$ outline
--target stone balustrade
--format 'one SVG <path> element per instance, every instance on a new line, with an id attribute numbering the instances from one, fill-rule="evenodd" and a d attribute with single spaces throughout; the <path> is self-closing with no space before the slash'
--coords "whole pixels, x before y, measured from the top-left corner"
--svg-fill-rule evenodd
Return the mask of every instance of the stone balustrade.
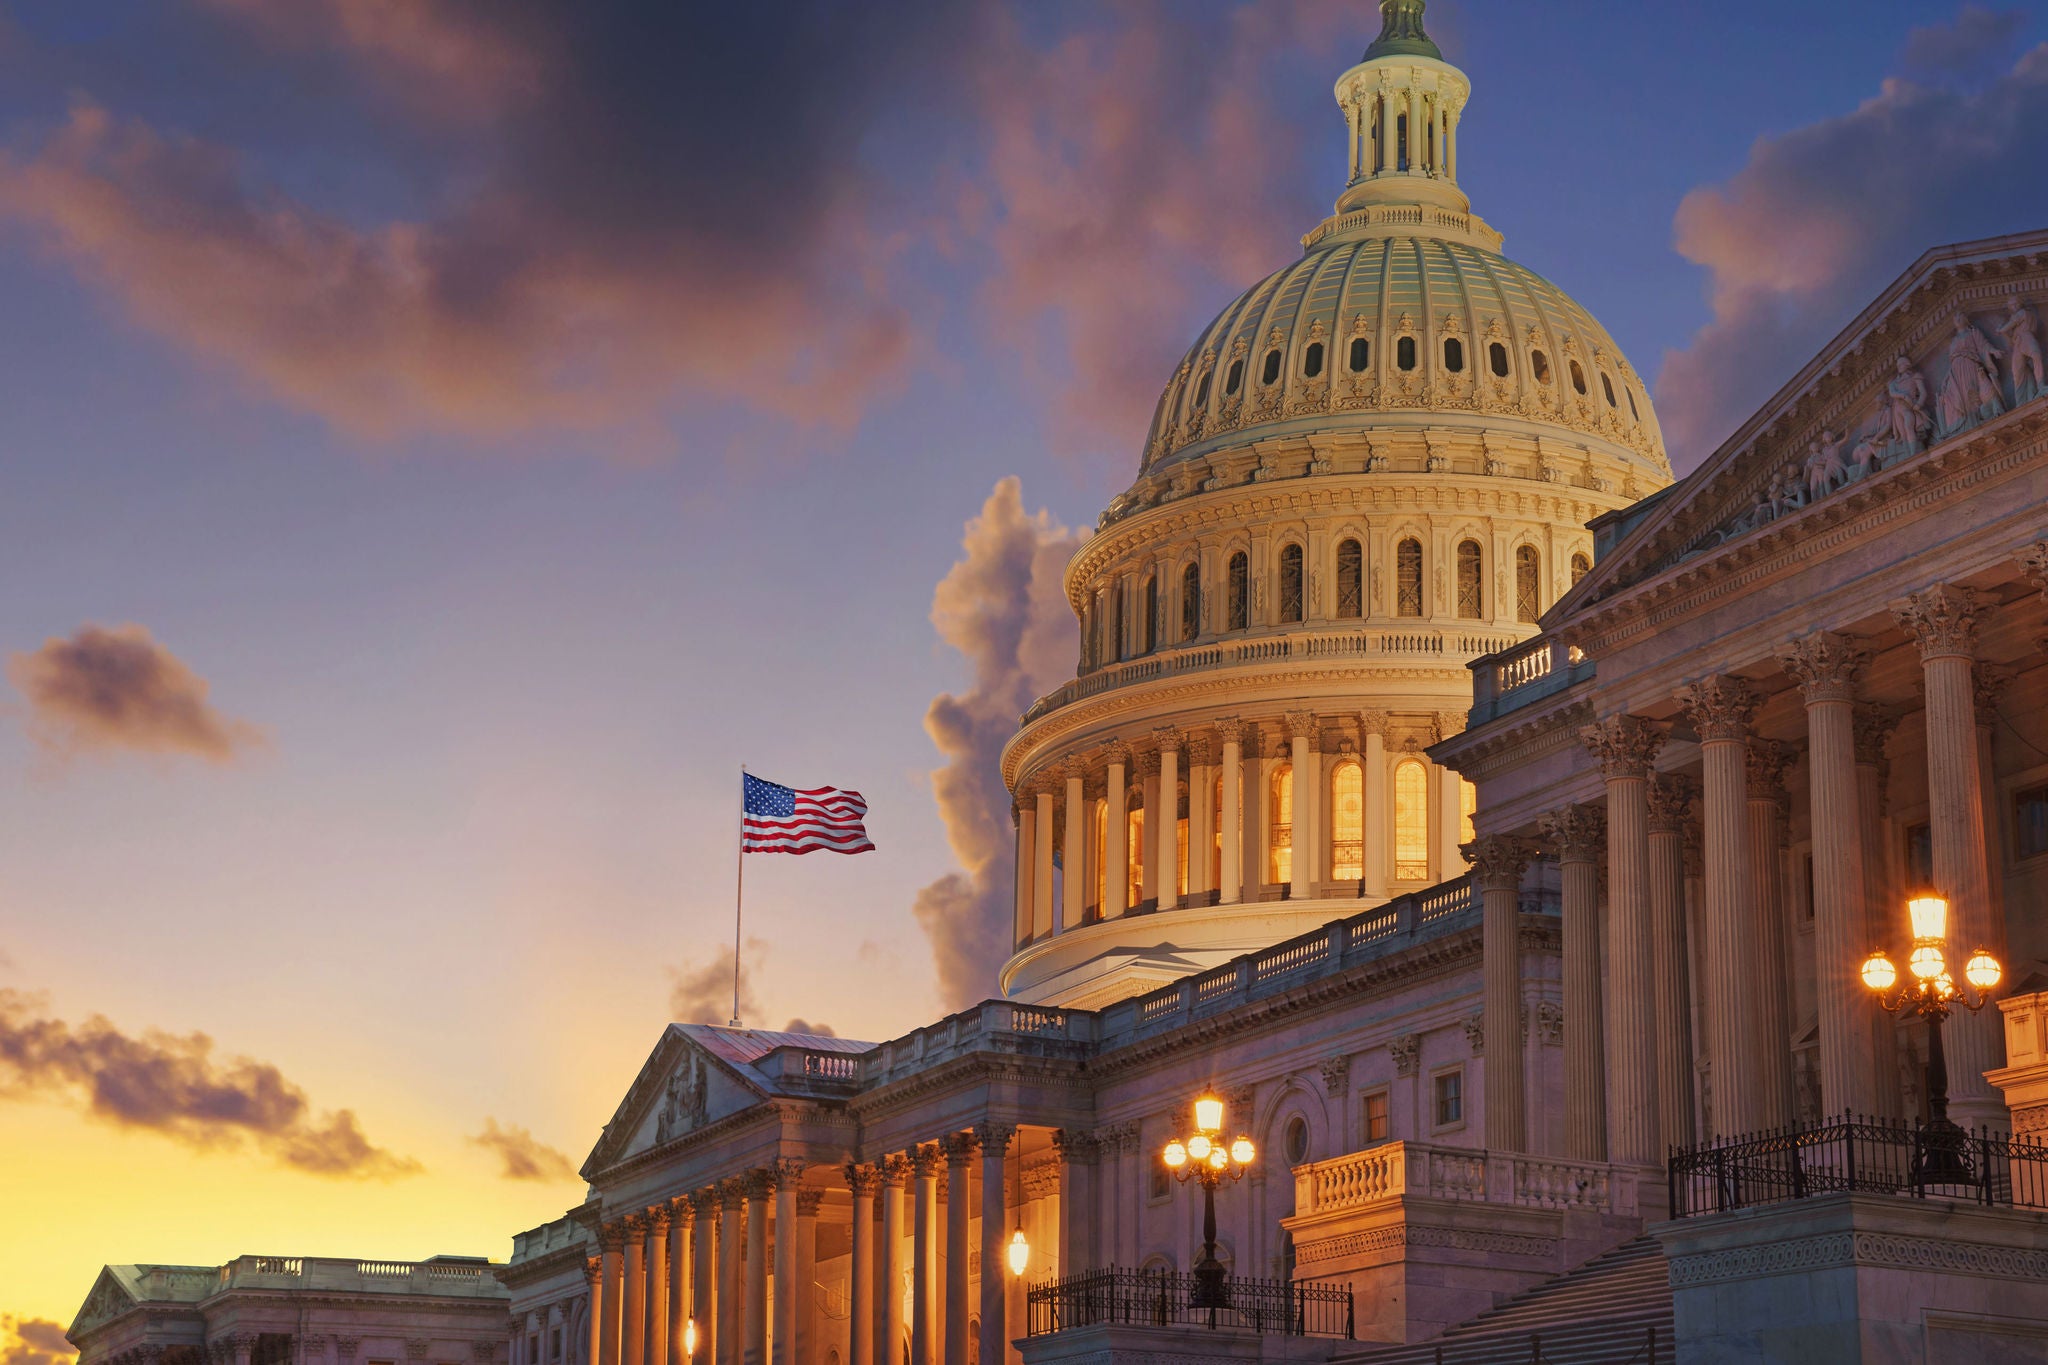
<path id="1" fill-rule="evenodd" d="M 1408 1141 L 1391 1141 L 1366 1150 L 1295 1168 L 1296 1211 L 1299 1216 L 1370 1207 L 1415 1197 L 1555 1210 L 1575 1209 L 1627 1215 L 1635 1213 L 1634 1180 L 1616 1180 L 1608 1164 Z"/>
<path id="2" fill-rule="evenodd" d="M 198 1287 L 193 1299 L 237 1289 L 279 1288 L 401 1294 L 415 1292 L 475 1297 L 500 1297 L 504 1293 L 487 1261 L 471 1258 L 444 1257 L 421 1261 L 368 1261 L 352 1259 L 248 1255 L 195 1275 L 198 1284 L 164 1284 L 162 1288 L 177 1297 Z"/>

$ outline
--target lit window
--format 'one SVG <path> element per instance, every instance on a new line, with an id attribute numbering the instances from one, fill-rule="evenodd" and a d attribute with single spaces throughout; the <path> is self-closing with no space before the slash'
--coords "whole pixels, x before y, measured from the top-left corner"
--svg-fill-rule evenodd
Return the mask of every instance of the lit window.
<path id="1" fill-rule="evenodd" d="M 1509 373 L 1509 362 L 1507 350 L 1501 342 L 1494 342 L 1489 344 L 1488 355 L 1491 371 L 1495 376 L 1506 377 Z"/>
<path id="2" fill-rule="evenodd" d="M 1346 761 L 1336 767 L 1331 778 L 1331 879 L 1335 881 L 1356 881 L 1363 877 L 1362 854 L 1363 807 L 1362 794 L 1362 768 L 1357 761 Z"/>
<path id="3" fill-rule="evenodd" d="M 1535 623 L 1540 615 L 1540 563 L 1538 551 L 1533 546 L 1523 545 L 1516 550 L 1517 620 L 1526 623 Z"/>
<path id="4" fill-rule="evenodd" d="M 1404 336 L 1397 340 L 1397 366 L 1403 371 L 1413 371 L 1416 366 L 1417 347 L 1413 337 Z"/>
<path id="5" fill-rule="evenodd" d="M 1476 813 L 1476 788 L 1474 784 L 1460 777 L 1460 844 L 1473 842 L 1476 837 L 1474 826 L 1474 817 Z"/>
<path id="6" fill-rule="evenodd" d="M 1577 393 L 1584 396 L 1588 391 L 1582 367 L 1576 359 L 1571 359 L 1569 363 L 1569 370 L 1572 386 Z"/>
<path id="7" fill-rule="evenodd" d="M 1220 889 L 1222 881 L 1223 819 L 1223 778 L 1220 772 L 1211 783 L 1211 815 L 1212 843 L 1208 884 L 1211 889 Z"/>
<path id="8" fill-rule="evenodd" d="M 1463 372 L 1464 360 L 1462 342 L 1457 338 L 1445 338 L 1443 346 L 1444 366 L 1447 371 L 1453 373 Z"/>
<path id="9" fill-rule="evenodd" d="M 1291 763 L 1282 762 L 1274 770 L 1270 781 L 1269 802 L 1270 813 L 1269 834 L 1270 858 L 1268 884 L 1289 884 L 1292 879 L 1292 807 L 1293 791 Z"/>
<path id="10" fill-rule="evenodd" d="M 1141 801 L 1127 812 L 1127 831 L 1126 906 L 1137 907 L 1142 900 L 1145 821 L 1145 813 Z"/>
<path id="11" fill-rule="evenodd" d="M 1314 342 L 1307 347 L 1304 357 L 1304 375 L 1309 378 L 1319 377 L 1324 367 L 1325 348 L 1322 342 Z"/>
<path id="12" fill-rule="evenodd" d="M 1142 633 L 1142 653 L 1149 654 L 1157 648 L 1160 603 L 1156 576 L 1147 577 L 1144 592 L 1144 618 L 1141 625 Z"/>
<path id="13" fill-rule="evenodd" d="M 1571 581 L 1574 586 L 1589 572 L 1592 566 L 1589 557 L 1581 552 L 1572 554 L 1570 562 Z"/>
<path id="14" fill-rule="evenodd" d="M 1107 829 L 1108 801 L 1102 800 L 1093 802 L 1093 904 L 1099 916 L 1106 901 L 1107 845 Z"/>
<path id="15" fill-rule="evenodd" d="M 1423 582 L 1422 547 L 1418 539 L 1402 539 L 1397 548 L 1397 616 L 1420 618 L 1423 614 L 1422 586 Z"/>
<path id="16" fill-rule="evenodd" d="M 1450 1071 L 1434 1077 L 1434 1097 L 1435 1125 L 1439 1128 L 1451 1127 L 1463 1122 L 1462 1103 L 1462 1071 Z"/>
<path id="17" fill-rule="evenodd" d="M 1484 614 L 1482 553 L 1477 541 L 1467 540 L 1460 543 L 1456 550 L 1458 603 L 1457 614 L 1462 619 L 1482 619 Z"/>
<path id="18" fill-rule="evenodd" d="M 1538 382 L 1547 385 L 1550 381 L 1550 370 L 1545 352 L 1534 349 L 1531 353 L 1531 368 L 1534 376 Z"/>
<path id="19" fill-rule="evenodd" d="M 1280 350 L 1276 348 L 1269 351 L 1264 360 L 1262 371 L 1261 384 L 1270 385 L 1278 379 L 1280 372 L 1282 360 Z"/>
<path id="20" fill-rule="evenodd" d="M 1369 1092 L 1363 1098 L 1361 1133 L 1364 1145 L 1374 1145 L 1390 1140 L 1391 1130 L 1388 1092 L 1384 1090 Z"/>
<path id="21" fill-rule="evenodd" d="M 1280 564 L 1279 619 L 1284 622 L 1300 622 L 1303 618 L 1303 552 L 1300 544 L 1290 544 L 1281 549 Z"/>
<path id="22" fill-rule="evenodd" d="M 1362 616 L 1362 545 L 1355 539 L 1348 538 L 1340 542 L 1337 553 L 1337 592 L 1336 615 L 1341 618 L 1356 618 Z"/>
<path id="23" fill-rule="evenodd" d="M 1201 586 L 1199 564 L 1191 563 L 1184 568 L 1182 583 L 1181 637 L 1182 641 L 1193 641 L 1200 633 L 1201 613 Z"/>
<path id="24" fill-rule="evenodd" d="M 1428 779 L 1426 766 L 1419 760 L 1410 758 L 1400 763 L 1394 777 L 1395 851 L 1395 877 L 1403 881 L 1422 881 L 1428 879 L 1429 845 Z"/>
<path id="25" fill-rule="evenodd" d="M 1228 567 L 1228 628 L 1233 631 L 1248 628 L 1249 603 L 1248 558 L 1243 551 L 1231 555 Z"/>
<path id="26" fill-rule="evenodd" d="M 1185 784 L 1178 784 L 1176 796 L 1177 815 L 1174 835 L 1175 841 L 1174 860 L 1177 896 L 1186 897 L 1189 886 L 1190 827 L 1187 789 Z"/>
<path id="27" fill-rule="evenodd" d="M 1368 339 L 1361 337 L 1352 339 L 1349 349 L 1348 367 L 1354 374 L 1368 369 L 1370 352 Z"/>

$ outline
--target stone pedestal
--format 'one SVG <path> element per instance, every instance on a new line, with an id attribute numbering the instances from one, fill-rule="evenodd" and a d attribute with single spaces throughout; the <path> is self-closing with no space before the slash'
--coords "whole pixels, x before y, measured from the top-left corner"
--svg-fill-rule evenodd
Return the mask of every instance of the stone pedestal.
<path id="1" fill-rule="evenodd" d="M 1985 1072 L 1985 1079 L 2003 1092 L 2010 1115 L 2013 1136 L 2035 1142 L 2048 1142 L 2048 992 L 2011 996 L 1997 1002 L 2003 1017 L 2007 1066 Z"/>

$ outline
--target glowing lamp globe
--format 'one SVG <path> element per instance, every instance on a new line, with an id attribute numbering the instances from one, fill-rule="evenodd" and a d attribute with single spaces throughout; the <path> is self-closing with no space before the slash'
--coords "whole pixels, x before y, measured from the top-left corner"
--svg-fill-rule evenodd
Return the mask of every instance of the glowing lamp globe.
<path id="1" fill-rule="evenodd" d="M 685 1320 L 683 1340 L 686 1355 L 694 1355 L 696 1350 L 697 1334 L 696 1324 L 693 1317 Z"/>
<path id="2" fill-rule="evenodd" d="M 1188 1159 L 1188 1150 L 1177 1138 L 1169 1142 L 1163 1151 L 1163 1159 L 1168 1168 L 1177 1170 L 1185 1165 Z"/>
<path id="3" fill-rule="evenodd" d="M 1220 1131 L 1223 1125 L 1224 1107 L 1222 1099 L 1206 1095 L 1195 1101 L 1194 1108 L 1195 1127 L 1202 1132 L 1212 1134 Z"/>
<path id="4" fill-rule="evenodd" d="M 1221 1171 L 1227 1169 L 1229 1162 L 1228 1154 L 1222 1146 L 1213 1146 L 1206 1161 L 1212 1170 Z"/>
<path id="5" fill-rule="evenodd" d="M 1185 1142 L 1190 1157 L 1198 1163 L 1207 1160 L 1214 1145 L 1209 1136 L 1203 1133 L 1197 1133 Z"/>
<path id="6" fill-rule="evenodd" d="M 1933 982 L 1934 991 L 1941 999 L 1946 1000 L 1952 998 L 1956 993 L 1956 989 L 1952 975 L 1945 969 Z"/>
<path id="7" fill-rule="evenodd" d="M 1965 966 L 1965 979 L 1979 991 L 1987 991 L 1996 986 L 2002 975 L 2002 969 L 1998 961 L 1985 949 L 1979 948 Z"/>
<path id="8" fill-rule="evenodd" d="M 1946 963 L 1941 949 L 1933 944 L 1923 943 L 1913 949 L 1909 959 L 1909 969 L 1914 976 L 1923 981 L 1931 981 L 1946 974 Z"/>
<path id="9" fill-rule="evenodd" d="M 1912 898 L 1907 906 L 1915 940 L 1940 941 L 1945 939 L 1948 904 L 1943 897 L 1929 895 Z"/>
<path id="10" fill-rule="evenodd" d="M 1013 1234 L 1008 1244 L 1006 1253 L 1008 1266 L 1012 1275 L 1022 1277 L 1029 1263 L 1030 1249 L 1024 1230 L 1018 1228 Z"/>
<path id="11" fill-rule="evenodd" d="M 1230 1158 L 1240 1165 L 1248 1165 L 1253 1161 L 1255 1154 L 1254 1145 L 1248 1137 L 1240 1135 L 1232 1144 L 1230 1150 Z"/>
<path id="12" fill-rule="evenodd" d="M 1897 968 L 1880 949 L 1872 952 L 1863 965 L 1861 976 L 1866 987 L 1874 991 L 1888 991 L 1897 981 Z"/>

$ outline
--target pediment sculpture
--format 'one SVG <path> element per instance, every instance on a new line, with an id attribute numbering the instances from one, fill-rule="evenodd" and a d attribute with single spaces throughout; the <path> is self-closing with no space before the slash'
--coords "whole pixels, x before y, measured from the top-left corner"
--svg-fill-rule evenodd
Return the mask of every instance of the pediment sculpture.
<path id="1" fill-rule="evenodd" d="M 659 1145 L 704 1124 L 708 1110 L 708 1070 L 702 1054 L 692 1051 L 687 1054 L 682 1065 L 669 1075 L 656 1121 L 655 1144 Z"/>

